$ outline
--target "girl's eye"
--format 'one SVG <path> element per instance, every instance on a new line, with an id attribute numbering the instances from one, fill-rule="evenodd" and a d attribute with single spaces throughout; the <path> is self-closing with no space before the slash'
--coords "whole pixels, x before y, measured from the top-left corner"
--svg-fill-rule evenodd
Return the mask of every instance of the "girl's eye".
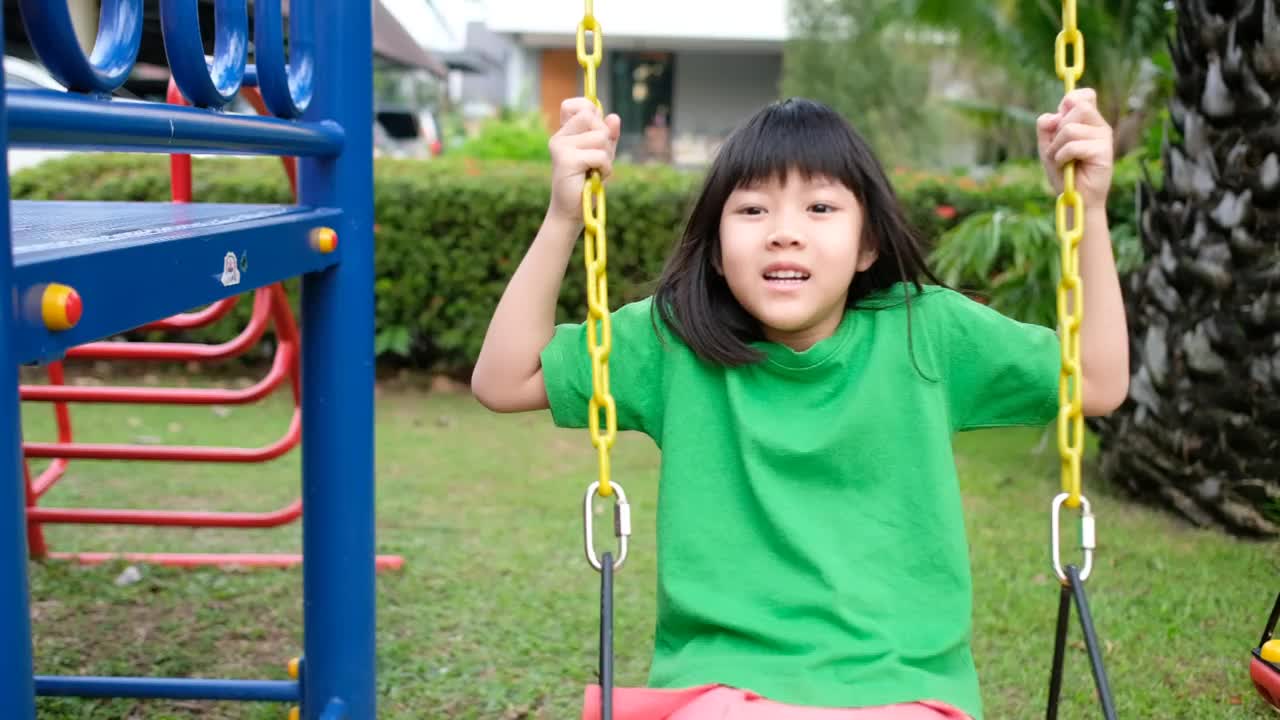
<path id="1" fill-rule="evenodd" d="M 763 213 L 764 209 L 758 206 L 746 206 L 739 210 L 740 214 L 751 215 L 758 215 Z"/>
<path id="2" fill-rule="evenodd" d="M 832 212 L 836 209 L 830 205 L 823 203 L 817 203 L 811 206 L 810 210 L 816 212 L 825 214 L 826 213 Z"/>

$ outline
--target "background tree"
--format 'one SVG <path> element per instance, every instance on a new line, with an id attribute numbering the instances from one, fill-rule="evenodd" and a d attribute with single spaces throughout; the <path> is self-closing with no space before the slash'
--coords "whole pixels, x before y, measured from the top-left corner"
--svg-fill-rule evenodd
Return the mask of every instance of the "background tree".
<path id="1" fill-rule="evenodd" d="M 785 96 L 805 96 L 827 103 L 851 121 L 888 164 L 927 165 L 939 142 L 939 135 L 934 116 L 924 110 L 930 89 L 930 55 L 936 50 L 910 36 L 897 9 L 898 0 L 790 0 L 791 37 L 785 49 L 782 91 Z"/>
<path id="2" fill-rule="evenodd" d="M 1103 475 L 1139 496 L 1173 509 L 1198 524 L 1217 526 L 1242 535 L 1280 534 L 1280 21 L 1276 0 L 1177 0 L 1177 22 L 1171 50 L 1177 80 L 1169 109 L 1175 132 L 1165 145 L 1163 185 L 1145 187 L 1142 231 L 1148 262 L 1126 281 L 1133 371 L 1129 401 L 1114 416 L 1092 425 L 1099 432 Z"/>
<path id="3" fill-rule="evenodd" d="M 897 4 L 899 13 L 917 25 L 942 31 L 954 38 L 958 58 L 973 57 L 981 63 L 981 72 L 975 75 L 976 98 L 958 106 L 975 118 L 996 123 L 996 130 L 1033 126 L 1035 116 L 1056 104 L 1062 93 L 1061 82 L 1052 70 L 1054 40 L 1061 28 L 1061 3 L 1057 0 L 904 0 Z M 1172 5 L 1161 0 L 1112 0 L 1108 2 L 1079 2 L 1078 23 L 1085 35 L 1086 64 L 1081 84 L 1097 90 L 1100 110 L 1115 130 L 1117 157 L 1126 154 L 1140 145 L 1143 128 L 1153 120 L 1153 111 L 1163 102 L 1160 57 L 1173 21 Z M 1023 151 L 1034 154 L 1034 132 L 1031 145 Z"/>

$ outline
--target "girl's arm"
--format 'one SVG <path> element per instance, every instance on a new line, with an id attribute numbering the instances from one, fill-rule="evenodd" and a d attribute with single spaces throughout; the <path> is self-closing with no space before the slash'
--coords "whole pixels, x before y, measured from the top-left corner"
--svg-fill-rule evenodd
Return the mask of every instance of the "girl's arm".
<path id="1" fill-rule="evenodd" d="M 1056 113 L 1042 115 L 1037 122 L 1041 161 L 1056 192 L 1061 192 L 1063 183 L 1061 168 L 1072 160 L 1077 161 L 1076 185 L 1085 206 L 1080 254 L 1080 275 L 1084 290 L 1082 327 L 1080 333 L 1084 413 L 1091 416 L 1108 414 L 1120 406 L 1127 396 L 1129 380 L 1129 347 L 1126 314 L 1112 248 L 1106 209 L 1113 164 L 1113 137 L 1111 129 L 1097 108 L 1095 91 L 1086 88 L 1073 91 L 1064 97 Z"/>
<path id="2" fill-rule="evenodd" d="M 581 97 L 566 101 L 561 108 L 562 127 L 549 142 L 552 161 L 552 196 L 543 224 L 506 288 L 491 321 L 472 375 L 472 393 L 486 407 L 497 412 L 513 412 L 548 408 L 539 355 L 554 334 L 556 304 L 563 278 L 583 223 L 581 194 L 588 169 L 599 169 L 606 179 L 610 173 L 620 125 L 616 114 L 602 119 L 593 104 Z"/>
<path id="3" fill-rule="evenodd" d="M 473 372 L 471 384 L 473 395 L 488 409 L 500 412 L 513 412 L 546 408 L 548 404 L 539 357 L 554 332 L 555 310 L 560 287 L 580 229 L 580 223 L 549 210 L 540 230 L 506 288 L 494 313 Z"/>
<path id="4" fill-rule="evenodd" d="M 1084 319 L 1080 331 L 1081 357 L 1083 384 L 1083 411 L 1086 416 L 1106 415 L 1118 408 L 1127 397 L 1130 376 L 1129 347 L 1126 312 L 1114 259 L 1105 204 L 1094 207 L 1085 207 L 1084 234 L 1080 244 L 1080 275 L 1084 290 Z"/>

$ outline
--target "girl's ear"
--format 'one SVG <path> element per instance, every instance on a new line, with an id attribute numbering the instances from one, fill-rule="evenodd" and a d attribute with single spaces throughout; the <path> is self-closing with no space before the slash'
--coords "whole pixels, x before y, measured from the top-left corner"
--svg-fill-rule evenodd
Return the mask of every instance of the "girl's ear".
<path id="1" fill-rule="evenodd" d="M 716 274 L 722 277 L 724 275 L 718 237 L 713 240 L 711 246 L 711 264 Z"/>
<path id="2" fill-rule="evenodd" d="M 873 265 L 878 258 L 878 251 L 874 249 L 869 249 L 861 252 L 858 260 L 857 267 L 857 272 L 864 272 Z"/>
<path id="3" fill-rule="evenodd" d="M 856 266 L 857 272 L 864 272 L 873 265 L 878 258 L 879 254 L 878 249 L 878 243 L 874 241 L 865 244 L 859 251 L 859 255 Z"/>

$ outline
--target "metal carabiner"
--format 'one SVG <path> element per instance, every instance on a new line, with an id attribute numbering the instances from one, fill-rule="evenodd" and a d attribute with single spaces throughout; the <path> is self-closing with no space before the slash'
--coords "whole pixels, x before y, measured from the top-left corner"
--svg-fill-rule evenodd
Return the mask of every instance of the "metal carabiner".
<path id="1" fill-rule="evenodd" d="M 628 539 L 631 532 L 630 511 L 624 490 L 618 483 L 610 482 L 612 494 L 615 498 L 614 513 L 614 524 L 615 536 L 619 538 L 618 556 L 613 565 L 614 570 L 620 569 L 625 561 L 628 550 Z M 602 571 L 602 565 L 595 551 L 593 537 L 593 522 L 592 501 L 600 485 L 599 481 L 589 484 L 584 499 L 584 544 L 587 560 L 595 570 Z"/>
<path id="2" fill-rule="evenodd" d="M 1080 582 L 1084 582 L 1089 577 L 1093 563 L 1093 557 L 1096 546 L 1096 535 L 1095 520 L 1091 510 L 1091 505 L 1086 497 L 1079 495 L 1081 511 L 1081 547 L 1084 552 L 1084 564 L 1079 573 Z M 1060 515 L 1062 506 L 1071 495 L 1067 493 L 1062 493 L 1056 496 L 1052 504 L 1051 519 L 1051 551 L 1053 568 L 1061 583 L 1067 585 L 1069 581 L 1062 564 L 1060 546 L 1061 538 Z"/>

